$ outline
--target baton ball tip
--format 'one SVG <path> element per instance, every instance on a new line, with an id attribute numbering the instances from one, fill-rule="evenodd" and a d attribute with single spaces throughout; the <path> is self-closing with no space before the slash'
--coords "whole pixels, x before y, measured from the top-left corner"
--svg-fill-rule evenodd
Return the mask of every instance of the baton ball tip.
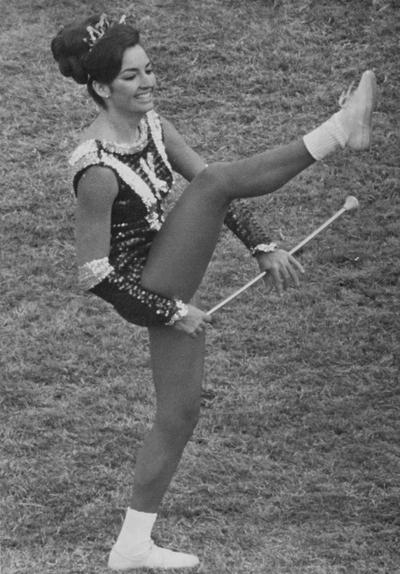
<path id="1" fill-rule="evenodd" d="M 359 206 L 359 202 L 357 198 L 353 196 L 348 196 L 345 201 L 344 208 L 344 209 L 348 211 L 353 209 L 357 209 Z"/>

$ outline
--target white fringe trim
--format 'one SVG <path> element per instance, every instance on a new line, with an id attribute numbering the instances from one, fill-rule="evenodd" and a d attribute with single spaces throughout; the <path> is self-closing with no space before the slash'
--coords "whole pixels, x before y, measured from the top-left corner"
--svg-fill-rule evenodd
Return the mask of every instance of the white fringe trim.
<path id="1" fill-rule="evenodd" d="M 157 213 L 158 200 L 168 193 L 169 187 L 164 181 L 157 177 L 152 154 L 148 154 L 148 163 L 144 158 L 140 158 L 140 165 L 154 188 L 154 193 L 149 186 L 134 170 L 107 151 L 127 153 L 134 150 L 134 146 L 128 147 L 111 144 L 104 142 L 104 149 L 99 149 L 98 140 L 92 139 L 84 142 L 77 147 L 71 155 L 69 162 L 75 173 L 89 166 L 102 164 L 115 170 L 124 182 L 140 197 L 148 212 L 146 219 L 151 229 L 159 230 L 164 219 L 162 215 Z M 172 169 L 168 159 L 162 139 L 162 128 L 158 114 L 154 111 L 150 111 L 145 115 L 158 152 L 172 174 Z M 147 125 L 143 125 L 141 130 L 148 138 Z M 142 137 L 139 145 L 144 147 Z"/>

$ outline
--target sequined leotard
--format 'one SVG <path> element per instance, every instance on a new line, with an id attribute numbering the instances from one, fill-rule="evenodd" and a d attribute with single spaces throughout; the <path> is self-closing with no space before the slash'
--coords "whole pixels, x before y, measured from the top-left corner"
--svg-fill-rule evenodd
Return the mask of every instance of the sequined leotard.
<path id="1" fill-rule="evenodd" d="M 139 140 L 135 145 L 130 147 L 108 143 L 98 140 L 88 140 L 77 147 L 71 157 L 70 162 L 73 169 L 73 187 L 76 195 L 79 181 L 89 167 L 94 166 L 109 167 L 114 173 L 118 183 L 118 194 L 113 204 L 111 218 L 111 232 L 109 261 L 114 270 L 103 281 L 90 290 L 113 305 L 119 314 L 130 322 L 145 326 L 166 324 L 177 311 L 177 301 L 145 289 L 141 285 L 141 275 L 153 240 L 165 219 L 165 200 L 172 188 L 173 176 L 164 145 L 162 126 L 159 116 L 155 111 L 150 111 L 142 119 L 139 126 Z M 269 240 L 248 209 L 241 200 L 232 203 L 224 222 L 249 249 Z"/>

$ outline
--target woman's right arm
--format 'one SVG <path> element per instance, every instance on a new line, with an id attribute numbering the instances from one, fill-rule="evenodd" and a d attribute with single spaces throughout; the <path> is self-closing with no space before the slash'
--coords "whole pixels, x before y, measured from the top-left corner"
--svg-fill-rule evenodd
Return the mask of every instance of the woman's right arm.
<path id="1" fill-rule="evenodd" d="M 113 204 L 118 192 L 118 185 L 115 175 L 110 168 L 99 166 L 93 166 L 88 168 L 80 178 L 77 189 L 77 203 L 75 215 L 75 222 L 77 258 L 79 266 L 91 261 L 101 259 L 109 256 L 110 244 L 111 214 Z"/>

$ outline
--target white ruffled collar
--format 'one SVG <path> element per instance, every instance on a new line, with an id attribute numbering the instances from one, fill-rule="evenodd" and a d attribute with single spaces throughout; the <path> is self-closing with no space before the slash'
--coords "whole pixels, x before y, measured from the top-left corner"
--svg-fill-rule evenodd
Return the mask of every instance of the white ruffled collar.
<path id="1" fill-rule="evenodd" d="M 82 143 L 78 145 L 76 151 L 84 149 L 85 150 L 90 149 L 93 145 L 100 144 L 102 148 L 111 153 L 115 153 L 119 155 L 131 155 L 142 151 L 146 146 L 148 142 L 148 123 L 145 116 L 140 121 L 138 128 L 139 136 L 137 140 L 131 144 L 126 144 L 109 141 L 99 138 L 91 138 L 82 142 Z"/>

